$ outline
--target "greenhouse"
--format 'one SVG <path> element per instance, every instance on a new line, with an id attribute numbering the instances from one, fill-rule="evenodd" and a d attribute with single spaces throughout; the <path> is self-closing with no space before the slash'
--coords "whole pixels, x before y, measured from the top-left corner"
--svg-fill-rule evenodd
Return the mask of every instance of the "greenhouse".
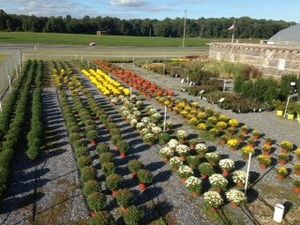
<path id="1" fill-rule="evenodd" d="M 296 24 L 296 25 L 290 27 L 282 30 L 277 33 L 268 40 L 268 44 L 299 44 L 300 46 L 300 24 Z"/>

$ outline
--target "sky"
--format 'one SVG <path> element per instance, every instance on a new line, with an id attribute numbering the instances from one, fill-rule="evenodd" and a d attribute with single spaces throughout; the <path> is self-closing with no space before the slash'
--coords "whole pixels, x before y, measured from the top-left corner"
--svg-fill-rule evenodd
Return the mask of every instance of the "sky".
<path id="1" fill-rule="evenodd" d="M 167 17 L 171 18 L 184 17 L 184 11 L 187 10 L 187 18 L 195 18 L 206 17 L 204 18 L 237 17 L 248 16 L 253 18 L 282 20 L 300 22 L 300 0 L 0 0 L 0 8 L 4 9 L 7 13 L 11 13 L 44 16 L 62 16 L 71 15 L 72 17 L 79 18 L 88 15 L 92 17 L 97 16 L 109 16 L 127 19 L 136 18 L 140 18 L 163 19 Z"/>

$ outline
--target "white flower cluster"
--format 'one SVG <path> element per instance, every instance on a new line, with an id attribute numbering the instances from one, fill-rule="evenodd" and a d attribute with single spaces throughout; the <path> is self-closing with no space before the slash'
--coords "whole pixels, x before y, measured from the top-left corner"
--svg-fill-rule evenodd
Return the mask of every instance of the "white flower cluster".
<path id="1" fill-rule="evenodd" d="M 174 149 L 179 145 L 179 142 L 175 139 L 171 139 L 168 143 L 167 145 L 171 148 Z"/>
<path id="2" fill-rule="evenodd" d="M 241 170 L 236 170 L 238 171 L 234 171 L 232 175 L 232 180 L 233 178 L 234 183 L 241 183 L 245 184 L 246 182 L 246 172 Z"/>
<path id="3" fill-rule="evenodd" d="M 245 202 L 247 199 L 244 192 L 240 191 L 236 189 L 232 189 L 227 192 L 226 193 L 226 198 L 231 202 L 238 204 Z"/>
<path id="4" fill-rule="evenodd" d="M 187 145 L 179 144 L 176 148 L 176 152 L 180 155 L 186 155 L 189 151 L 190 150 L 188 146 Z"/>
<path id="5" fill-rule="evenodd" d="M 229 159 L 223 159 L 219 161 L 219 166 L 222 167 L 220 168 L 224 170 L 231 171 L 235 166 L 235 162 L 233 160 Z"/>
<path id="6" fill-rule="evenodd" d="M 137 119 L 133 119 L 130 121 L 130 125 L 133 127 L 136 127 L 138 123 L 138 120 Z"/>
<path id="7" fill-rule="evenodd" d="M 199 143 L 195 146 L 195 150 L 198 152 L 206 152 L 208 148 L 207 147 L 204 143 Z"/>
<path id="8" fill-rule="evenodd" d="M 209 177 L 209 181 L 212 186 L 221 188 L 225 188 L 228 184 L 228 180 L 221 175 L 219 174 L 213 174 Z"/>
<path id="9" fill-rule="evenodd" d="M 189 188 L 193 188 L 198 187 L 200 188 L 202 184 L 202 180 L 194 176 L 190 176 L 185 182 L 186 187 Z"/>
<path id="10" fill-rule="evenodd" d="M 183 163 L 179 157 L 175 156 L 171 158 L 169 162 L 170 166 L 173 167 L 178 167 L 182 165 L 183 165 Z"/>
<path id="11" fill-rule="evenodd" d="M 216 153 L 212 152 L 213 153 L 207 153 L 205 154 L 205 158 L 207 158 L 209 160 L 217 161 L 220 157 L 220 155 Z"/>
<path id="12" fill-rule="evenodd" d="M 154 134 L 150 133 L 146 133 L 144 136 L 144 140 L 149 141 L 154 139 L 155 138 Z M 146 129 L 146 128 L 145 127 L 145 129 Z"/>
<path id="13" fill-rule="evenodd" d="M 151 106 L 148 110 L 149 113 L 152 114 L 158 113 L 157 112 L 157 110 L 152 107 Z"/>
<path id="14" fill-rule="evenodd" d="M 145 123 L 143 124 L 148 124 L 150 121 L 151 120 L 147 117 L 143 117 L 141 120 L 141 122 Z"/>
<path id="15" fill-rule="evenodd" d="M 117 104 L 119 99 L 117 97 L 113 97 L 111 100 L 111 102 L 116 104 L 116 102 Z"/>
<path id="16" fill-rule="evenodd" d="M 146 124 L 142 122 L 138 122 L 140 123 L 137 123 L 136 128 L 139 130 L 141 130 L 146 127 Z"/>
<path id="17" fill-rule="evenodd" d="M 177 133 L 177 137 L 180 139 L 185 139 L 188 135 L 186 131 L 184 130 L 178 130 Z"/>
<path id="18" fill-rule="evenodd" d="M 209 191 L 204 193 L 204 202 L 208 205 L 212 207 L 217 208 L 223 204 L 223 199 L 219 193 L 214 191 Z"/>
<path id="19" fill-rule="evenodd" d="M 194 174 L 193 171 L 189 166 L 185 165 L 181 165 L 178 170 L 178 173 L 183 176 L 186 177 L 188 177 Z"/>
<path id="20" fill-rule="evenodd" d="M 166 158 L 170 158 L 174 156 L 174 152 L 171 148 L 167 147 L 162 147 L 164 148 L 160 149 L 159 153 L 162 157 Z"/>
<path id="21" fill-rule="evenodd" d="M 158 135 L 156 134 L 160 134 L 162 132 L 162 128 L 157 126 L 155 126 L 151 128 L 152 133 Z"/>

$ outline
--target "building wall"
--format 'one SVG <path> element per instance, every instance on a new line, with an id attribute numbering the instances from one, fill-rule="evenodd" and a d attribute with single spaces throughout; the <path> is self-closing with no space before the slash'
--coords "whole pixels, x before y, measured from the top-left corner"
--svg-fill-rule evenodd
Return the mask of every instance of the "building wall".
<path id="1" fill-rule="evenodd" d="M 210 59 L 223 60 L 234 62 L 249 64 L 257 67 L 263 71 L 264 75 L 279 78 L 286 74 L 293 74 L 300 75 L 300 47 L 290 46 L 271 45 L 263 44 L 249 44 L 233 43 L 235 44 L 227 43 L 210 43 L 209 57 Z"/>

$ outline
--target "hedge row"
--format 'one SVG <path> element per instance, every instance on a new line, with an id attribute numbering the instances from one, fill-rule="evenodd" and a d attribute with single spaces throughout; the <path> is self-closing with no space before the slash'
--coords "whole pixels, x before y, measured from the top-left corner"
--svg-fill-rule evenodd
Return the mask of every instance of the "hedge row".
<path id="1" fill-rule="evenodd" d="M 29 132 L 27 136 L 28 144 L 28 148 L 26 153 L 29 158 L 29 159 L 33 160 L 37 158 L 40 152 L 44 142 L 44 133 L 42 119 L 42 91 L 41 87 L 43 74 L 43 65 L 41 60 L 40 62 L 39 60 L 36 74 L 35 83 L 36 88 L 33 94 L 32 108 L 31 127 Z"/>
<path id="2" fill-rule="evenodd" d="M 26 118 L 28 114 L 28 110 L 30 105 L 30 91 L 36 65 L 36 61 L 30 62 L 30 66 L 24 87 L 20 91 L 20 97 L 16 104 L 15 116 L 10 125 L 6 136 L 6 140 L 3 144 L 0 154 L 0 199 L 7 189 L 10 172 L 10 166 L 16 150 L 23 136 L 23 132 L 24 126 L 26 122 Z"/>

